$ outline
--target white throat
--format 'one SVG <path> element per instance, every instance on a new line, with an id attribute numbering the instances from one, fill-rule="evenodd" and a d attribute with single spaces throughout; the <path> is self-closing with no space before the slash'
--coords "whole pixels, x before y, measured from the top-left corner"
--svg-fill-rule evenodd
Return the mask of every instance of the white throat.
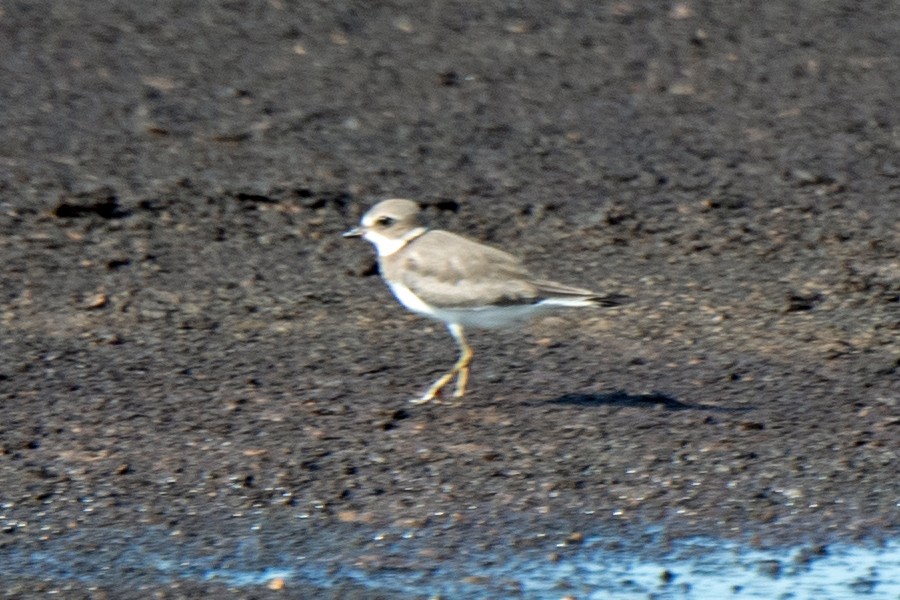
<path id="1" fill-rule="evenodd" d="M 362 237 L 373 244 L 379 257 L 384 257 L 392 255 L 401 249 L 412 240 L 426 232 L 426 228 L 419 227 L 411 230 L 399 238 L 393 238 L 385 236 L 377 232 L 369 230 Z"/>

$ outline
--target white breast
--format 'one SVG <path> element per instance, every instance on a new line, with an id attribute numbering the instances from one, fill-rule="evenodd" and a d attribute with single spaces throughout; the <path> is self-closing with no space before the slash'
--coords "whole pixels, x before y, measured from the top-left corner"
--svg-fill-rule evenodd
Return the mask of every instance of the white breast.
<path id="1" fill-rule="evenodd" d="M 411 311 L 427 316 L 435 318 L 440 318 L 435 313 L 434 309 L 423 301 L 417 296 L 406 286 L 400 283 L 393 283 L 389 282 L 390 289 L 401 304 Z"/>

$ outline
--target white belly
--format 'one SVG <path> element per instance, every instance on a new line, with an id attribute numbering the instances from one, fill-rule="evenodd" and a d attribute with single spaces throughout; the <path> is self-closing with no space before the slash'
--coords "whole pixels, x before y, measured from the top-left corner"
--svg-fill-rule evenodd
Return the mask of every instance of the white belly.
<path id="1" fill-rule="evenodd" d="M 435 308 L 425 303 L 406 286 L 396 283 L 388 284 L 396 298 L 408 309 L 416 313 L 448 323 L 454 323 L 464 327 L 493 328 L 512 325 L 550 307 L 550 305 L 544 303 L 506 306 L 490 306 L 474 308 L 456 309 Z"/>

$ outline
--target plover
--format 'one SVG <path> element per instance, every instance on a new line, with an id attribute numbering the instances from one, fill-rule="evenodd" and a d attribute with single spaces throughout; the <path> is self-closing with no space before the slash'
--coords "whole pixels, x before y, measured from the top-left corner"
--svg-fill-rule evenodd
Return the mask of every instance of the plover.
<path id="1" fill-rule="evenodd" d="M 548 309 L 560 307 L 617 306 L 627 299 L 623 295 L 601 295 L 587 289 L 577 288 L 532 276 L 519 259 L 505 252 L 446 231 L 429 229 L 420 223 L 421 205 L 406 199 L 389 199 L 378 203 L 363 215 L 359 226 L 344 233 L 344 237 L 361 237 L 375 245 L 381 275 L 399 302 L 413 312 L 445 322 L 461 353 L 452 368 L 431 385 L 424 394 L 411 402 L 424 403 L 433 399 L 456 376 L 455 398 L 465 395 L 473 353 L 465 338 L 464 327 L 490 328 L 511 325 Z"/>

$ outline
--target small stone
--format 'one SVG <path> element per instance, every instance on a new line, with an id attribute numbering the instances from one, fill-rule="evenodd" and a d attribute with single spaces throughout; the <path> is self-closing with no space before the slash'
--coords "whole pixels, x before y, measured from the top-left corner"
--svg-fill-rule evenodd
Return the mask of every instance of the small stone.
<path id="1" fill-rule="evenodd" d="M 690 18 L 694 16 L 694 12 L 689 3 L 683 2 L 679 2 L 674 4 L 669 13 L 670 18 L 677 20 L 681 20 Z"/>
<path id="2" fill-rule="evenodd" d="M 101 291 L 87 298 L 84 303 L 84 306 L 86 309 L 93 310 L 105 307 L 108 303 L 108 297 L 106 293 Z"/>
<path id="3" fill-rule="evenodd" d="M 284 589 L 285 585 L 285 580 L 281 577 L 276 577 L 270 580 L 269 580 L 266 586 L 269 590 L 278 591 Z"/>
<path id="4" fill-rule="evenodd" d="M 567 544 L 581 544 L 584 540 L 584 534 L 581 532 L 572 532 L 566 539 Z"/>
<path id="5" fill-rule="evenodd" d="M 761 574 L 772 578 L 776 578 L 781 574 L 782 566 L 779 560 L 763 560 L 758 565 L 758 569 Z"/>

